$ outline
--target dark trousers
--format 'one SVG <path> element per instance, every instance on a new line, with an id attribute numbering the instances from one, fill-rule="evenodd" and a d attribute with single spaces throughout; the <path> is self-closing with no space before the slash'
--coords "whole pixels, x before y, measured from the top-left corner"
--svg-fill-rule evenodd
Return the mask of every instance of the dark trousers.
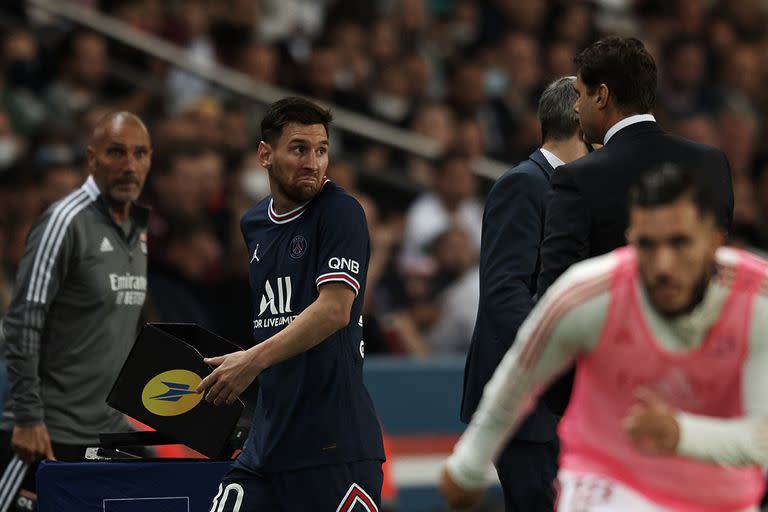
<path id="1" fill-rule="evenodd" d="M 557 460 L 559 449 L 559 440 L 556 438 L 548 442 L 540 443 L 512 439 L 502 451 L 495 464 L 505 497 L 505 511 L 510 512 L 550 512 L 554 511 L 555 495 L 554 486 L 557 473 Z"/>
<path id="2" fill-rule="evenodd" d="M 7 512 L 28 512 L 37 510 L 36 480 L 35 476 L 38 464 L 34 464 L 28 467 L 19 461 L 14 455 L 11 448 L 11 431 L 0 431 L 0 510 L 8 504 Z M 52 448 L 57 460 L 68 461 L 79 461 L 84 460 L 85 453 L 87 446 L 52 443 Z M 21 484 L 17 493 L 5 492 L 18 484 L 20 479 Z"/>

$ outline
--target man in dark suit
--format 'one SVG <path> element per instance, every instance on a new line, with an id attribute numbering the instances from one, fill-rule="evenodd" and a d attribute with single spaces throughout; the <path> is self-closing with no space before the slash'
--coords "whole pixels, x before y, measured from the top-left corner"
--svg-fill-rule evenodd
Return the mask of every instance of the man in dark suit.
<path id="1" fill-rule="evenodd" d="M 550 189 L 549 181 L 556 167 L 585 155 L 588 150 L 582 139 L 577 115 L 572 108 L 577 98 L 574 76 L 554 81 L 542 94 L 538 111 L 544 144 L 526 160 L 504 174 L 493 187 L 487 199 L 483 219 L 480 268 L 480 300 L 474 332 L 466 364 L 461 419 L 468 424 L 480 400 L 484 386 L 514 339 L 518 329 L 532 308 L 539 265 L 539 248 L 542 238 L 547 199 Z M 552 511 L 554 498 L 552 484 L 556 475 L 558 446 L 556 431 L 557 418 L 542 402 L 529 417 L 498 458 L 496 467 L 504 492 L 507 511 L 524 512 Z"/>
<path id="2" fill-rule="evenodd" d="M 547 214 L 541 253 L 541 268 L 538 278 L 537 295 L 542 296 L 553 282 L 574 263 L 587 258 L 603 254 L 626 244 L 625 231 L 628 225 L 627 197 L 629 189 L 648 170 L 668 161 L 698 171 L 703 184 L 713 189 L 718 199 L 717 218 L 721 227 L 727 231 L 731 223 L 733 210 L 733 193 L 729 165 L 723 151 L 665 133 L 650 114 L 655 102 L 657 86 L 657 70 L 654 60 L 640 41 L 634 38 L 609 37 L 592 44 L 576 57 L 578 101 L 575 106 L 587 142 L 605 144 L 602 149 L 558 169 L 551 178 L 552 193 Z M 552 386 L 548 395 L 566 399 L 558 404 L 548 402 L 558 414 L 563 411 L 570 393 L 570 377 L 565 377 Z"/>

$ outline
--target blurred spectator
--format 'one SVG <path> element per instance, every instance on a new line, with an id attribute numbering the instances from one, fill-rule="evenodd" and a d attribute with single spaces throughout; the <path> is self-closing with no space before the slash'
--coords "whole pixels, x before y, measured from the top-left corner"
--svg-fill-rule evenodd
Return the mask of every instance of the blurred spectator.
<path id="1" fill-rule="evenodd" d="M 65 129 L 74 129 L 77 122 L 77 116 L 92 104 L 100 100 L 103 96 L 102 86 L 105 82 L 108 56 L 106 42 L 102 36 L 88 31 L 77 30 L 67 35 L 62 44 L 62 54 L 59 60 L 60 72 L 46 92 L 45 96 L 51 122 Z"/>
<path id="2" fill-rule="evenodd" d="M 169 34 L 172 40 L 186 48 L 188 58 L 197 64 L 207 66 L 214 64 L 216 60 L 215 48 L 208 34 L 210 23 L 205 4 L 202 0 L 188 0 L 178 7 L 177 13 L 178 17 Z M 191 74 L 181 69 L 172 69 L 168 77 L 167 86 L 169 90 L 169 95 L 173 102 L 171 110 L 180 111 L 209 93 L 209 86 L 206 81 Z"/>
<path id="3" fill-rule="evenodd" d="M 594 39 L 594 34 L 592 28 L 592 14 L 589 3 L 581 0 L 576 1 L 558 2 L 560 5 L 556 12 L 553 25 L 555 35 L 560 39 L 571 44 L 577 48 L 583 47 Z M 573 73 L 566 73 L 558 76 L 568 76 Z"/>
<path id="4" fill-rule="evenodd" d="M 216 331 L 215 303 L 211 279 L 219 273 L 221 263 L 222 249 L 211 226 L 201 220 L 186 220 L 171 224 L 165 242 L 163 261 L 153 261 L 149 270 L 150 295 L 160 322 L 187 322 L 192 321 L 206 328 Z"/>
<path id="5" fill-rule="evenodd" d="M 731 167 L 732 174 L 735 180 L 748 174 L 756 152 L 759 133 L 759 127 L 758 120 L 753 110 L 744 102 L 734 99 L 719 112 L 716 119 L 720 135 L 720 148 L 725 152 Z"/>
<path id="6" fill-rule="evenodd" d="M 25 148 L 25 141 L 14 132 L 9 115 L 4 111 L 0 111 L 0 170 L 8 169 L 23 155 Z"/>
<path id="7" fill-rule="evenodd" d="M 698 142 L 717 147 L 721 146 L 719 142 L 720 138 L 715 122 L 712 117 L 704 114 L 694 114 L 681 118 L 674 122 L 671 127 L 672 132 L 685 138 Z"/>
<path id="8" fill-rule="evenodd" d="M 543 73 L 543 81 L 547 82 L 563 76 L 571 76 L 575 75 L 575 67 L 573 63 L 573 57 L 577 52 L 576 50 L 577 46 L 564 40 L 552 40 L 543 50 L 543 63 L 544 68 Z"/>
<path id="9" fill-rule="evenodd" d="M 395 60 L 401 53 L 401 40 L 398 33 L 396 24 L 391 20 L 387 18 L 381 18 L 375 22 L 369 31 L 369 55 L 375 67 L 381 67 Z"/>
<path id="10" fill-rule="evenodd" d="M 726 92 L 737 93 L 753 101 L 757 99 L 761 91 L 762 83 L 760 69 L 760 59 L 755 46 L 746 44 L 737 44 L 729 51 L 727 56 L 721 64 L 723 71 L 722 77 L 723 83 Z"/>
<path id="11" fill-rule="evenodd" d="M 481 203 L 476 197 L 476 182 L 470 166 L 470 160 L 464 153 L 450 152 L 437 163 L 435 169 L 434 192 L 428 192 L 419 197 L 411 206 L 406 215 L 406 222 L 401 259 L 401 263 L 406 271 L 433 273 L 436 269 L 434 260 L 429 255 L 428 248 L 440 234 L 453 225 L 459 226 L 467 232 L 474 247 L 479 251 L 483 209 Z"/>
<path id="12" fill-rule="evenodd" d="M 237 64 L 237 68 L 254 80 L 270 84 L 276 84 L 278 77 L 279 64 L 277 52 L 273 47 L 265 43 L 250 43 L 241 50 Z"/>
<path id="13" fill-rule="evenodd" d="M 371 92 L 368 103 L 368 113 L 374 117 L 391 123 L 400 125 L 404 123 L 410 114 L 413 106 L 409 88 L 409 77 L 403 73 L 403 70 L 393 65 L 389 65 L 378 70 L 371 85 Z"/>
<path id="14" fill-rule="evenodd" d="M 498 42 L 509 29 L 518 30 L 529 33 L 537 33 L 542 29 L 548 13 L 548 4 L 546 0 L 530 0 L 523 2 L 516 0 L 492 0 L 484 2 L 479 32 L 484 42 L 493 44 Z"/>
<path id="15" fill-rule="evenodd" d="M 27 135 L 43 121 L 47 112 L 43 103 L 35 94 L 39 93 L 41 76 L 38 64 L 38 43 L 31 32 L 23 29 L 17 29 L 9 32 L 2 38 L 2 53 L 0 57 L 0 108 L 7 112 L 10 118 L 14 131 Z"/>
<path id="16" fill-rule="evenodd" d="M 701 41 L 692 36 L 684 35 L 673 39 L 664 47 L 658 99 L 658 108 L 664 111 L 668 115 L 674 117 L 688 114 L 702 110 L 710 110 L 714 107 L 713 99 L 705 96 L 703 88 L 707 75 L 707 58 L 705 49 Z"/>
<path id="17" fill-rule="evenodd" d="M 464 59 L 459 62 L 455 62 L 450 77 L 450 90 L 447 100 L 458 116 L 474 118 L 483 125 L 483 130 L 487 137 L 486 144 L 490 155 L 499 158 L 505 159 L 511 154 L 512 138 L 514 123 L 512 116 L 507 107 L 499 100 L 489 100 L 487 93 L 485 73 L 480 65 L 468 59 Z"/>
<path id="18" fill-rule="evenodd" d="M 485 136 L 482 125 L 475 119 L 471 118 L 465 118 L 459 120 L 456 127 L 456 140 L 460 142 L 464 151 L 473 160 L 482 156 L 486 153 Z"/>
<path id="19" fill-rule="evenodd" d="M 500 46 L 500 60 L 505 66 L 505 87 L 501 89 L 499 96 L 505 96 L 508 104 L 515 111 L 520 111 L 535 105 L 536 94 L 541 82 L 541 59 L 538 42 L 532 37 L 522 32 L 512 32 L 506 36 Z M 491 95 L 492 89 L 488 89 L 490 84 L 486 82 L 486 89 Z"/>
<path id="20" fill-rule="evenodd" d="M 478 252 L 467 233 L 460 228 L 452 227 L 437 237 L 431 250 L 438 266 L 438 281 L 436 285 L 437 299 L 440 309 L 440 317 L 426 335 L 426 343 L 431 355 L 465 355 L 470 344 L 475 322 L 479 300 L 479 279 Z"/>
<path id="21" fill-rule="evenodd" d="M 266 41 L 281 41 L 291 37 L 295 38 L 304 37 L 312 40 L 319 35 L 323 27 L 328 0 L 261 0 L 261 16 L 259 20 L 259 33 Z"/>
<path id="22" fill-rule="evenodd" d="M 74 190 L 82 185 L 87 176 L 83 170 L 73 165 L 61 164 L 52 163 L 41 170 L 41 175 L 39 187 L 40 195 L 43 207 L 47 207 L 67 195 Z"/>
<path id="23" fill-rule="evenodd" d="M 147 195 L 148 201 L 152 206 L 148 227 L 149 258 L 154 261 L 164 254 L 166 240 L 170 234 L 171 226 L 177 219 L 184 220 L 201 218 L 205 212 L 206 192 L 201 188 L 204 171 L 201 164 L 201 152 L 195 149 L 185 148 L 171 151 L 164 157 L 155 158 L 154 170 Z"/>

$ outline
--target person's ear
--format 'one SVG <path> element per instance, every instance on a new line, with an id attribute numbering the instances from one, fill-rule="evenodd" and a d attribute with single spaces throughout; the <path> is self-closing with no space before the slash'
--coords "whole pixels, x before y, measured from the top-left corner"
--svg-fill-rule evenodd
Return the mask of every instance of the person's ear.
<path id="1" fill-rule="evenodd" d="M 602 83 L 597 87 L 595 98 L 595 102 L 598 109 L 604 109 L 608 106 L 608 102 L 610 98 L 610 91 L 606 84 Z"/>
<path id="2" fill-rule="evenodd" d="M 259 144 L 257 152 L 258 157 L 261 164 L 265 169 L 270 170 L 272 166 L 273 152 L 271 145 L 267 142 L 262 140 Z"/>

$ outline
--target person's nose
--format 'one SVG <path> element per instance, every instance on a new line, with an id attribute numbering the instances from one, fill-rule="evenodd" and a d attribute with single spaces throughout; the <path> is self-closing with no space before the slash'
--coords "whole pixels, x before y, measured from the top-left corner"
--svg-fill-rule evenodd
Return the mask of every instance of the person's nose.
<path id="1" fill-rule="evenodd" d="M 309 151 L 305 160 L 305 167 L 314 171 L 317 171 L 319 168 L 319 157 L 315 151 Z"/>
<path id="2" fill-rule="evenodd" d="M 670 248 L 659 248 L 656 253 L 654 260 L 655 271 L 660 274 L 672 274 L 674 263 L 674 251 Z"/>

